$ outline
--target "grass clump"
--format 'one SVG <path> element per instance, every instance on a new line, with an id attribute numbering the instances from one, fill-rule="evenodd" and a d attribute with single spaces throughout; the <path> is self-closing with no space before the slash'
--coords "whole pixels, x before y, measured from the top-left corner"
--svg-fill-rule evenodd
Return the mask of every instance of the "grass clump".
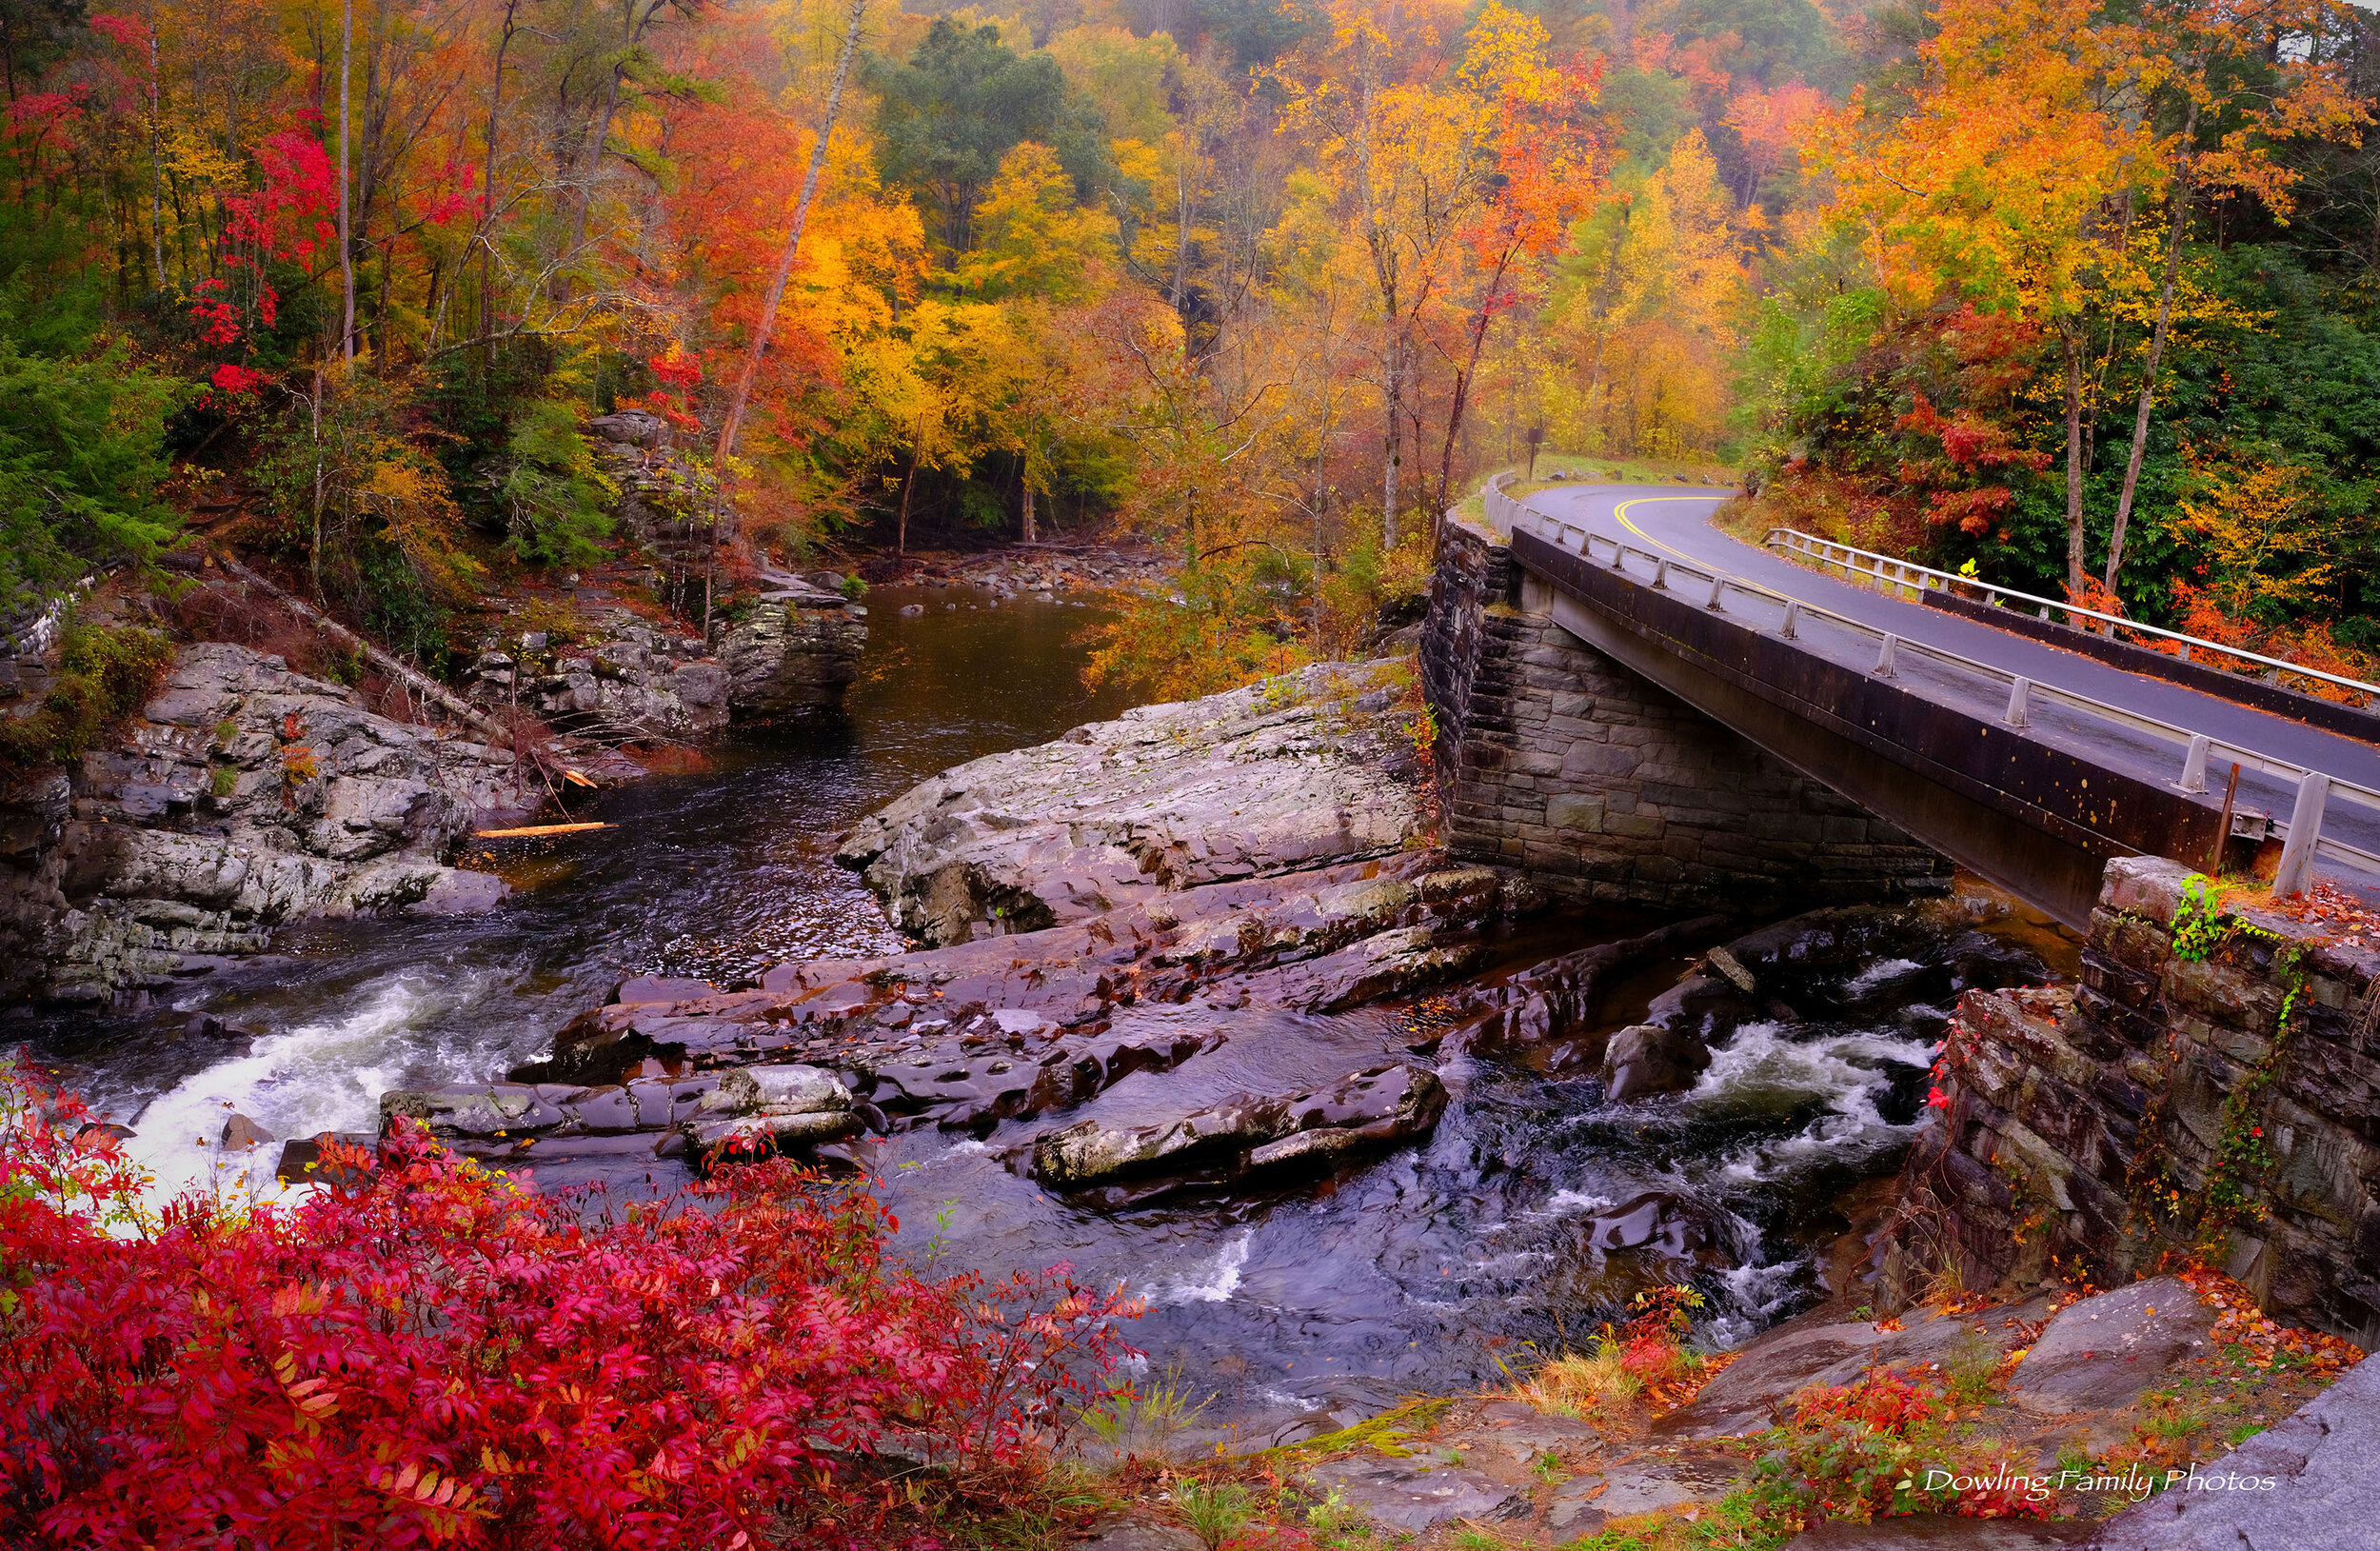
<path id="1" fill-rule="evenodd" d="M 1186 1478 L 1176 1481 L 1172 1494 L 1175 1504 L 1190 1528 L 1211 1551 L 1236 1537 L 1254 1519 L 1254 1501 L 1249 1489 L 1240 1483 L 1227 1481 L 1211 1483 Z"/>
<path id="2" fill-rule="evenodd" d="M 1086 1430 L 1118 1452 L 1128 1453 L 1140 1446 L 1160 1448 L 1202 1413 L 1215 1398 L 1212 1394 L 1193 1404 L 1177 1362 L 1147 1383 L 1126 1385 L 1107 1395 L 1082 1412 L 1081 1420 Z"/>
<path id="3" fill-rule="evenodd" d="M 1692 1315 L 1705 1304 L 1701 1294 L 1687 1284 L 1672 1284 L 1640 1293 L 1631 1305 L 1631 1320 L 1622 1327 L 1604 1326 L 1592 1350 L 1558 1356 L 1517 1387 L 1517 1396 L 1534 1405 L 1576 1417 L 1616 1420 L 1649 1393 L 1675 1404 L 1680 1388 L 1702 1378 L 1706 1360 L 1684 1344 L 1692 1330 Z"/>

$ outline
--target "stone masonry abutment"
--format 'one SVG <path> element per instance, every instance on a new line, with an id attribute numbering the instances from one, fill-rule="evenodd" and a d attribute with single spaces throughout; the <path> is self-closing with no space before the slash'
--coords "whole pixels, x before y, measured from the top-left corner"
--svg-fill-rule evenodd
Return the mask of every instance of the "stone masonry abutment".
<path id="1" fill-rule="evenodd" d="M 1550 887 L 1583 899 L 1669 907 L 1760 911 L 1890 899 L 1945 889 L 1949 861 L 1586 645 L 1549 617 L 1550 590 L 1514 563 L 1509 547 L 1486 527 L 1448 517 L 1419 647 L 1425 690 L 1437 720 L 1436 764 L 1448 846 L 1456 855 L 1527 869 Z"/>

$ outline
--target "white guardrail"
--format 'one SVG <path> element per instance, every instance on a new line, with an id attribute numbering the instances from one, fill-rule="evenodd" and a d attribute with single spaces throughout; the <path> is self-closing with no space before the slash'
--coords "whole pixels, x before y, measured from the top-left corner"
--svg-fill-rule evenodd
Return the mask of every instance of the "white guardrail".
<path id="1" fill-rule="evenodd" d="M 2001 724 L 2013 729 L 2028 728 L 2033 709 L 2050 704 L 2181 746 L 2177 790 L 2206 794 L 2211 760 L 2295 784 L 2296 795 L 2289 821 L 2270 826 L 2285 841 L 2272 889 L 2277 898 L 2300 892 L 2310 884 L 2317 852 L 2380 878 L 2380 855 L 2321 833 L 2328 805 L 2334 796 L 2361 805 L 2380 821 L 2380 789 L 2335 778 L 2291 762 L 2018 675 L 1668 555 L 1635 547 L 1521 505 L 1504 493 L 1499 480 L 1483 491 L 1490 520 L 1506 532 L 1525 529 L 1597 565 L 1597 546 L 1611 549 L 1610 568 L 1626 576 L 1631 557 L 1651 567 L 1650 587 L 1676 592 L 1683 580 L 1710 611 L 1726 613 L 1729 597 L 1755 601 L 1775 609 L 1777 634 L 1795 640 L 1803 622 L 1815 620 L 1878 643 L 1874 676 L 1894 678 L 1907 659 L 1922 658 L 2008 688 Z"/>
<path id="2" fill-rule="evenodd" d="M 2232 658 L 2265 669 L 2268 682 L 2278 684 L 2284 674 L 2323 682 L 2363 695 L 2368 709 L 2380 698 L 2380 686 L 2150 625 L 1954 573 L 1950 573 L 1826 540 L 1788 527 L 1771 527 L 1764 536 L 1766 545 L 1877 583 L 1878 591 L 1917 591 L 1966 588 L 1981 593 L 1984 603 L 1997 606 L 2003 598 L 2036 606 L 2039 619 L 2050 620 L 2054 611 L 2180 645 L 2180 660 L 2189 662 L 2200 651 Z"/>

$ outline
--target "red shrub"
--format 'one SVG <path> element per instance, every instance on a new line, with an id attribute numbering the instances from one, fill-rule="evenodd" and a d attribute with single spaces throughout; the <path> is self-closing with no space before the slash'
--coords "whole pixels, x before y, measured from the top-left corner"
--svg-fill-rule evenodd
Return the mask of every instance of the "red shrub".
<path id="1" fill-rule="evenodd" d="M 585 1217 L 533 1188 L 443 1154 L 419 1129 L 325 1159 L 325 1183 L 300 1206 L 240 1208 L 188 1196 L 155 1217 L 131 1212 L 135 1180 L 109 1138 L 69 1139 L 79 1109 L 0 1068 L 0 1540 L 11 1545 L 710 1547 L 881 1543 L 901 1538 L 869 1457 L 884 1446 L 963 1467 L 1011 1461 L 1063 1426 L 1122 1350 L 1115 1321 L 1138 1311 L 1064 1275 L 925 1282 L 883 1258 L 889 1218 L 864 1188 L 832 1185 L 783 1163 L 733 1166 L 679 1199 Z"/>

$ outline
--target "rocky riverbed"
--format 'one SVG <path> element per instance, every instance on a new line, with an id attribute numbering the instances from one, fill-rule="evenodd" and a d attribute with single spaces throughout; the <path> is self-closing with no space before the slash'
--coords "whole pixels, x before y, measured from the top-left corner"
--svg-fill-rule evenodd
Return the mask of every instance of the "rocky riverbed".
<path id="1" fill-rule="evenodd" d="M 459 1151 L 554 1184 L 667 1185 L 725 1144 L 773 1146 L 875 1176 L 925 1248 L 993 1271 L 1061 1258 L 1144 1287 L 1149 1345 L 1220 1396 L 1210 1416 L 1230 1437 L 1293 1435 L 1389 1403 L 1399 1388 L 1479 1382 L 1510 1347 L 1619 1310 L 1636 1291 L 1683 1278 L 1710 1288 L 1720 1337 L 1735 1340 L 1824 1290 L 1842 1192 L 1893 1167 L 1920 1113 L 1931 1048 L 1960 988 L 2037 981 L 2044 965 L 1988 901 L 1906 911 L 1837 909 L 1755 930 L 1726 918 L 1579 917 L 1519 874 L 1457 863 L 1429 846 L 1393 669 L 1357 664 L 1077 728 L 1051 743 L 951 767 L 860 820 L 837 850 L 923 946 L 894 953 L 779 963 L 745 979 L 635 978 L 501 1075 L 389 1092 L 383 1116 L 419 1118 Z M 1233 1353 L 1279 1353 L 1269 1376 Z"/>

